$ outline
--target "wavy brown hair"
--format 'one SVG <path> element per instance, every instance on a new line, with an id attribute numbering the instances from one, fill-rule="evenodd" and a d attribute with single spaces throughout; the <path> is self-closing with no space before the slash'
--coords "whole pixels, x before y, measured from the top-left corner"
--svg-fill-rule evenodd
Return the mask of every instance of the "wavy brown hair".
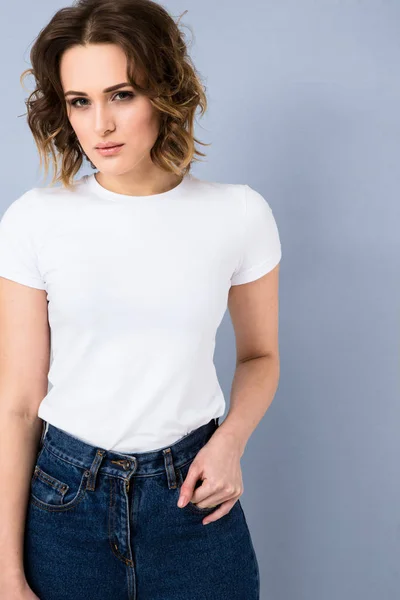
<path id="1" fill-rule="evenodd" d="M 166 171 L 180 175 L 190 171 L 192 161 L 205 154 L 195 148 L 195 143 L 206 144 L 194 138 L 194 124 L 196 109 L 200 106 L 201 116 L 207 110 L 205 88 L 188 54 L 187 47 L 179 26 L 162 6 L 151 0 L 79 0 L 71 6 L 58 10 L 36 38 L 30 53 L 31 68 L 27 69 L 21 74 L 20 81 L 28 74 L 33 75 L 36 87 L 25 101 L 27 108 L 27 121 L 34 138 L 40 157 L 40 167 L 44 166 L 45 178 L 48 174 L 50 154 L 54 172 L 50 185 L 60 182 L 68 189 L 73 185 L 73 178 L 80 168 L 84 157 L 88 160 L 69 121 L 59 70 L 60 60 L 63 52 L 76 45 L 112 43 L 120 46 L 127 57 L 127 80 L 139 93 L 147 95 L 153 106 L 160 114 L 160 128 L 158 137 L 150 153 L 153 162 Z"/>

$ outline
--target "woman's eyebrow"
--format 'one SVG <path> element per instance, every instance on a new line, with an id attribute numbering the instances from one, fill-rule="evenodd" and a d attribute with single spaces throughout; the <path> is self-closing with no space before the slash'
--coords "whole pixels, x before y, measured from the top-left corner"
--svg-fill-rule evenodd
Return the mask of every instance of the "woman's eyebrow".
<path id="1" fill-rule="evenodd" d="M 128 86 L 132 85 L 128 82 L 123 82 L 125 83 L 120 83 L 109 87 L 104 89 L 102 93 L 106 93 L 114 91 L 122 87 Z M 78 91 L 68 90 L 63 96 L 72 95 L 88 96 L 88 94 L 84 92 Z"/>

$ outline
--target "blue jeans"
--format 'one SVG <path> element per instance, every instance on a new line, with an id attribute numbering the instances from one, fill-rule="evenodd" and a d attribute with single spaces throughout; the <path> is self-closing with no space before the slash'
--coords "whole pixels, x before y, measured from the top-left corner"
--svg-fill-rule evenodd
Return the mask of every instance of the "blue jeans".
<path id="1" fill-rule="evenodd" d="M 123 454 L 91 445 L 50 424 L 40 443 L 32 478 L 25 526 L 24 557 L 25 576 L 34 593 L 43 600 L 259 600 L 259 570 L 256 556 L 240 500 L 236 502 L 228 514 L 206 525 L 201 524 L 205 515 L 215 511 L 216 507 L 200 508 L 191 502 L 181 509 L 177 505 L 180 487 L 197 452 L 205 445 L 219 425 L 217 419 L 213 419 L 167 447 L 135 454 Z"/>

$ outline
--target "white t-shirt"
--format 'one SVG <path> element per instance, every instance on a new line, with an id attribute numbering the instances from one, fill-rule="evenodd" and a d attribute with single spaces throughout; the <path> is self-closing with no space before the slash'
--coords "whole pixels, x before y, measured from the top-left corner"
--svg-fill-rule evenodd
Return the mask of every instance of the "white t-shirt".
<path id="1" fill-rule="evenodd" d="M 0 220 L 0 276 L 47 292 L 52 357 L 48 377 L 51 386 L 39 407 L 38 417 L 92 445 L 124 453 L 154 450 L 171 444 L 198 427 L 225 413 L 225 402 L 213 361 L 216 331 L 227 308 L 227 298 L 230 286 L 253 281 L 270 271 L 281 260 L 281 247 L 277 226 L 270 207 L 262 195 L 247 185 L 209 182 L 188 174 L 173 190 L 149 196 L 131 196 L 106 190 L 92 174 L 82 176 L 71 191 L 63 187 L 32 188 L 11 203 Z"/>

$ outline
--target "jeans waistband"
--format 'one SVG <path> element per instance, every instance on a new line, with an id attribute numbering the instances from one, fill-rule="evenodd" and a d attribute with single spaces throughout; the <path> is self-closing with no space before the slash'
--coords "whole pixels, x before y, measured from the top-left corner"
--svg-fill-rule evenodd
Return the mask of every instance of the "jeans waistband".
<path id="1" fill-rule="evenodd" d="M 98 474 L 103 474 L 129 480 L 131 476 L 139 477 L 153 476 L 167 472 L 170 482 L 170 487 L 175 487 L 174 467 L 178 468 L 190 461 L 207 442 L 219 425 L 219 417 L 212 419 L 207 423 L 194 430 L 170 445 L 156 450 L 134 453 L 123 453 L 106 449 L 89 444 L 79 439 L 49 423 L 46 432 L 44 427 L 40 447 L 44 446 L 56 456 L 74 465 L 87 470 L 91 480 L 95 479 Z"/>

